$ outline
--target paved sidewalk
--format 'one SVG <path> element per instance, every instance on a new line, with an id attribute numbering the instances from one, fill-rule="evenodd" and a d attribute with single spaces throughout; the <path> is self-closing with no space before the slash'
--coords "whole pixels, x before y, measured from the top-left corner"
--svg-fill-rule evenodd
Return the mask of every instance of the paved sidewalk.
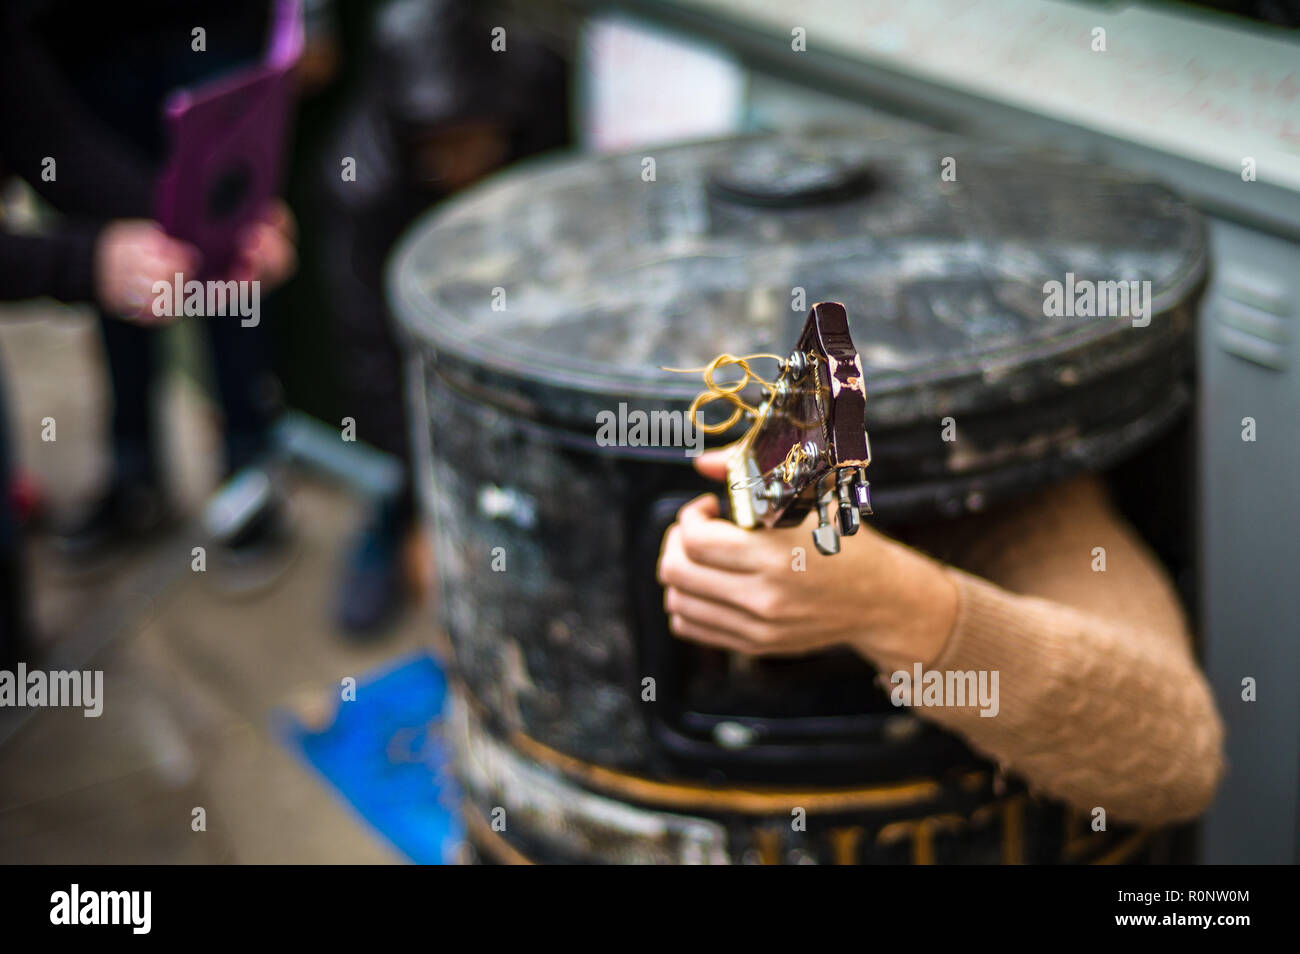
<path id="1" fill-rule="evenodd" d="M 271 711 L 289 705 L 307 717 L 326 708 L 343 676 L 358 676 L 421 645 L 430 630 L 431 606 L 410 611 L 390 637 L 372 646 L 356 647 L 333 631 L 329 619 L 341 546 L 360 518 L 360 501 L 338 486 L 298 474 L 291 501 L 298 534 L 298 557 L 274 590 L 241 602 L 221 597 L 188 567 L 188 540 L 176 538 L 126 561 L 101 580 L 74 583 L 61 577 L 39 537 L 31 547 L 35 598 L 46 658 L 104 671 L 104 711 L 99 719 L 85 719 L 80 709 L 37 709 L 0 747 L 0 862 L 296 862 L 393 862 L 400 858 L 269 734 Z M 101 469 L 106 399 L 95 328 L 84 313 L 46 305 L 0 310 L 0 346 L 20 459 L 48 493 L 53 508 L 66 509 L 93 485 Z M 175 489 L 191 515 L 211 487 L 216 440 L 213 411 L 188 379 L 173 375 L 164 394 Z M 41 420 L 48 415 L 57 419 L 57 441 L 40 441 Z M 206 809 L 207 831 L 191 830 L 195 807 Z"/>

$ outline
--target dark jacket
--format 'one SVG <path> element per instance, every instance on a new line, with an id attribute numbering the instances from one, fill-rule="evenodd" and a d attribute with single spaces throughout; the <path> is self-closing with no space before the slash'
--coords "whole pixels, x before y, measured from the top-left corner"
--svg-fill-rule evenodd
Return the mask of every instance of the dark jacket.
<path id="1" fill-rule="evenodd" d="M 120 218 L 147 218 L 152 216 L 154 178 L 165 148 L 160 122 L 161 106 L 169 91 L 258 56 L 268 17 L 266 2 L 141 0 L 132 3 L 74 4 L 52 0 L 8 0 L 0 6 L 0 173 L 18 174 L 64 217 L 55 227 L 40 235 L 17 235 L 0 229 L 0 301 L 48 295 L 68 302 L 93 298 L 93 257 L 97 236 L 105 222 Z M 190 31 L 198 24 L 206 29 L 206 52 L 193 51 Z M 42 174 L 47 156 L 55 161 L 55 178 L 48 182 Z"/>

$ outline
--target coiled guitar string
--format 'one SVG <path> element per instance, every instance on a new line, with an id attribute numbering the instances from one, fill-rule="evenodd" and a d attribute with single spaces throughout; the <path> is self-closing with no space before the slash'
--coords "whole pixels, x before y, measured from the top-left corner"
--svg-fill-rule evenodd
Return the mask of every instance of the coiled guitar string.
<path id="1" fill-rule="evenodd" d="M 682 369 L 663 366 L 661 370 L 677 373 L 701 373 L 706 389 L 693 400 L 689 408 L 689 418 L 693 426 L 706 434 L 722 433 L 734 426 L 744 415 L 749 414 L 755 419 L 737 445 L 744 446 L 751 441 L 762 421 L 760 408 L 751 405 L 740 396 L 751 380 L 762 386 L 771 400 L 777 389 L 775 382 L 767 381 L 752 369 L 749 362 L 761 358 L 775 359 L 784 366 L 785 359 L 781 356 L 768 353 L 757 353 L 744 356 L 736 356 L 725 353 L 715 357 L 708 365 L 698 368 Z M 794 484 L 803 465 L 811 459 L 802 442 L 795 442 L 790 448 L 784 460 L 773 469 L 785 484 Z M 724 420 L 710 424 L 701 419 L 701 411 L 706 405 L 720 400 L 732 405 L 731 413 Z M 722 368 L 734 366 L 744 373 L 744 377 L 733 383 L 719 385 L 714 376 Z M 751 486 L 763 483 L 765 478 L 755 477 L 741 483 Z M 809 352 L 808 357 L 815 363 L 821 357 Z M 814 390 L 814 397 L 820 407 L 818 389 Z M 797 421 L 798 426 L 811 426 Z"/>
<path id="2" fill-rule="evenodd" d="M 760 412 L 758 408 L 747 403 L 740 395 L 752 380 L 762 386 L 770 398 L 776 389 L 776 383 L 768 381 L 756 373 L 748 364 L 752 360 L 769 357 L 783 363 L 784 358 L 776 354 L 761 353 L 739 356 L 724 353 L 716 357 L 705 367 L 685 369 L 661 367 L 661 370 L 677 373 L 702 373 L 706 390 L 698 395 L 692 402 L 689 409 L 689 417 L 693 426 L 706 434 L 722 433 L 734 426 L 747 413 L 757 419 Z M 719 400 L 733 405 L 731 413 L 725 420 L 711 424 L 702 421 L 700 414 L 704 406 Z M 721 369 L 732 365 L 744 372 L 744 378 L 729 384 L 718 384 L 713 377 Z M 742 441 L 750 437 L 748 432 Z"/>

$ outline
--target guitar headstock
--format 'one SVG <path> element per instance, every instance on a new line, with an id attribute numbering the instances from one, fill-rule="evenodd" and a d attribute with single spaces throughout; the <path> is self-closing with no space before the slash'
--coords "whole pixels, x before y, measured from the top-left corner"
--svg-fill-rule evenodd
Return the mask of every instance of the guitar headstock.
<path id="1" fill-rule="evenodd" d="M 850 334 L 847 313 L 842 303 L 826 302 L 813 305 L 795 348 L 781 364 L 781 371 L 749 434 L 737 447 L 728 463 L 728 484 L 733 520 L 745 527 L 798 525 L 812 508 L 818 509 L 819 525 L 812 535 L 818 551 L 827 555 L 839 552 L 839 536 L 857 533 L 862 518 L 872 513 L 865 471 L 870 462 L 870 448 L 865 426 L 865 388 L 861 361 Z"/>

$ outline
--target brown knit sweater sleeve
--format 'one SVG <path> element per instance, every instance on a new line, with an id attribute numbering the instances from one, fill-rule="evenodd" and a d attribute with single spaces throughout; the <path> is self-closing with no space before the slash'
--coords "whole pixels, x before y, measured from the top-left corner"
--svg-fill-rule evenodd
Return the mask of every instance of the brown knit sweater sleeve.
<path id="1" fill-rule="evenodd" d="M 978 708 L 921 708 L 919 713 L 961 735 L 973 746 L 1025 780 L 1031 788 L 1087 812 L 1100 805 L 1111 819 L 1133 823 L 1155 824 L 1192 818 L 1208 807 L 1222 770 L 1222 726 L 1209 688 L 1195 662 L 1182 609 L 1158 561 L 1113 508 L 1100 481 L 1081 477 L 1040 495 L 990 526 L 957 560 L 963 569 L 947 569 L 959 592 L 959 613 L 943 651 L 925 667 L 941 671 L 991 670 L 999 673 L 999 711 L 995 717 L 981 717 Z M 1098 546 L 1104 550 L 1105 570 L 1100 568 Z"/>

